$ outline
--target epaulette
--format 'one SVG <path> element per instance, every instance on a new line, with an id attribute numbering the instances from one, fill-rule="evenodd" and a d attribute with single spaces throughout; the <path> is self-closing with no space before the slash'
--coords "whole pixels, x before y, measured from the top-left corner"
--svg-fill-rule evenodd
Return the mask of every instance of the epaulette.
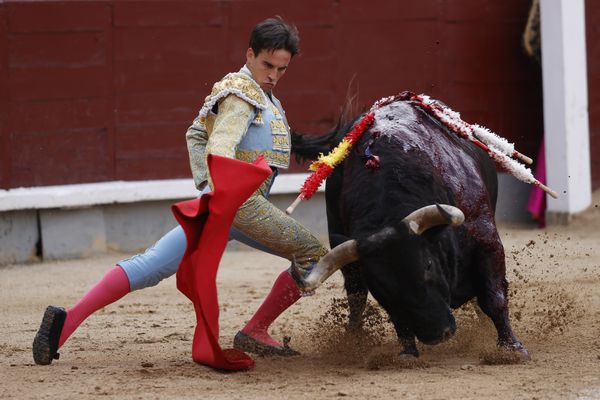
<path id="1" fill-rule="evenodd" d="M 233 94 L 260 110 L 265 110 L 268 106 L 268 101 L 266 97 L 258 84 L 247 75 L 240 72 L 227 74 L 222 80 L 214 84 L 212 91 L 206 98 L 204 104 L 199 113 L 199 118 L 204 119 L 217 102 L 229 95 Z"/>

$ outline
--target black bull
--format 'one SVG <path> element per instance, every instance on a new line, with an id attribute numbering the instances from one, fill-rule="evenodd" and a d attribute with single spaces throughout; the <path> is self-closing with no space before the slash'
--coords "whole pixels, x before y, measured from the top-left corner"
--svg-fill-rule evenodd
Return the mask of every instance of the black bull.
<path id="1" fill-rule="evenodd" d="M 497 176 L 494 164 L 485 152 L 466 140 L 459 137 L 415 105 L 407 101 L 395 101 L 376 110 L 374 123 L 361 137 L 345 160 L 336 168 L 325 184 L 329 238 L 332 249 L 344 244 L 339 250 L 351 243 L 350 258 L 347 253 L 322 280 L 341 266 L 350 308 L 350 328 L 360 328 L 368 290 L 390 316 L 405 354 L 418 355 L 414 337 L 429 345 L 446 340 L 454 334 L 456 327 L 452 311 L 476 296 L 480 309 L 491 318 L 497 330 L 499 345 L 528 357 L 527 351 L 514 334 L 509 322 L 504 250 L 494 220 L 497 191 Z M 406 217 L 424 207 L 437 204 L 455 206 L 464 212 L 464 224 L 456 226 L 439 222 L 449 216 L 439 206 L 438 221 L 428 225 L 427 231 L 415 233 Z M 294 135 L 294 150 L 301 157 L 314 157 L 320 152 L 326 152 L 340 141 L 351 125 L 322 137 Z"/>

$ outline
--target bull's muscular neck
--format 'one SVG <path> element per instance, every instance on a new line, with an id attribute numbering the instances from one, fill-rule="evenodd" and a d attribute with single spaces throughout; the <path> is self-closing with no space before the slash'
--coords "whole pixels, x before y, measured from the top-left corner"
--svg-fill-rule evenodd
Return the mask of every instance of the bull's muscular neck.
<path id="1" fill-rule="evenodd" d="M 437 203 L 456 205 L 467 215 L 464 227 L 454 229 L 459 236 L 494 237 L 493 208 L 489 201 L 487 182 L 481 177 L 495 174 L 493 163 L 474 146 L 453 134 L 419 109 L 406 102 L 395 102 L 377 111 L 375 124 L 366 132 L 345 161 L 340 178 L 343 182 L 340 191 L 340 215 L 346 226 L 345 230 L 350 237 L 364 237 L 378 231 L 385 226 L 398 226 L 403 218 L 418 208 Z M 367 146 L 380 160 L 380 169 L 369 169 L 365 167 L 364 151 Z M 482 216 L 493 223 L 478 223 Z M 446 243 L 453 249 L 455 243 Z"/>
<path id="2" fill-rule="evenodd" d="M 345 176 L 354 178 L 350 184 L 357 196 L 350 196 L 345 207 L 356 218 L 366 215 L 372 218 L 374 227 L 380 224 L 399 220 L 416 209 L 429 204 L 440 203 L 455 205 L 468 215 L 465 226 L 479 236 L 487 233 L 471 222 L 483 213 L 493 220 L 494 206 L 490 201 L 489 193 L 493 191 L 494 203 L 497 183 L 495 179 L 495 167 L 489 158 L 473 145 L 450 132 L 420 109 L 407 102 L 398 101 L 377 110 L 375 123 L 363 136 L 344 164 Z M 367 146 L 380 160 L 380 169 L 365 169 L 364 152 Z"/>

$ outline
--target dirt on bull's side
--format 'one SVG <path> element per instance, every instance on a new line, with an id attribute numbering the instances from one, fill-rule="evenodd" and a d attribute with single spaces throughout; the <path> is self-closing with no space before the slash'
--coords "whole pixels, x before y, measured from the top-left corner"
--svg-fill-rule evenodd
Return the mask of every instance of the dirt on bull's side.
<path id="1" fill-rule="evenodd" d="M 533 356 L 528 362 L 497 350 L 494 326 L 472 301 L 455 312 L 458 328 L 454 339 L 436 346 L 417 345 L 422 356 L 417 360 L 401 357 L 392 324 L 373 299 L 369 300 L 364 327 L 360 334 L 346 332 L 347 305 L 340 274 L 335 274 L 315 296 L 302 299 L 273 324 L 274 337 L 292 336 L 290 345 L 303 353 L 292 358 L 258 358 L 255 369 L 241 373 L 220 373 L 192 362 L 190 351 L 195 321 L 192 305 L 176 288 L 173 277 L 152 288 L 133 293 L 91 316 L 60 350 L 61 358 L 49 366 L 34 366 L 30 346 L 46 304 L 70 306 L 124 255 L 116 254 L 99 258 L 0 268 L 0 399 L 77 399 L 108 398 L 131 399 L 202 398 L 245 399 L 304 398 L 513 399 L 600 399 L 600 193 L 595 194 L 592 208 L 577 217 L 569 227 L 541 230 L 519 227 L 499 227 L 505 247 L 513 328 Z M 277 274 L 288 266 L 286 261 L 251 250 L 226 253 L 219 272 L 221 342 L 225 347 L 259 305 Z"/>

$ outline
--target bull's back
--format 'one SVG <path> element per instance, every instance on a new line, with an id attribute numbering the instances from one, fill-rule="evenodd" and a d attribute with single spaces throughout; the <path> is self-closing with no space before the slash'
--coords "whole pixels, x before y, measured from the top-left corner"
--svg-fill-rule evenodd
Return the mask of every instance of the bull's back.
<path id="1" fill-rule="evenodd" d="M 495 169 L 490 159 L 475 146 L 451 132 L 419 108 L 408 102 L 398 101 L 376 110 L 374 123 L 357 144 L 344 164 L 344 174 L 341 197 L 346 219 L 360 225 L 362 230 L 365 225 L 377 227 L 394 218 L 401 218 L 417 208 L 434 203 L 444 203 L 458 206 L 466 215 L 465 227 L 474 234 L 481 235 L 481 219 L 493 223 L 496 190 Z M 367 155 L 371 153 L 379 158 L 380 164 L 379 169 L 371 169 L 366 166 Z"/>

